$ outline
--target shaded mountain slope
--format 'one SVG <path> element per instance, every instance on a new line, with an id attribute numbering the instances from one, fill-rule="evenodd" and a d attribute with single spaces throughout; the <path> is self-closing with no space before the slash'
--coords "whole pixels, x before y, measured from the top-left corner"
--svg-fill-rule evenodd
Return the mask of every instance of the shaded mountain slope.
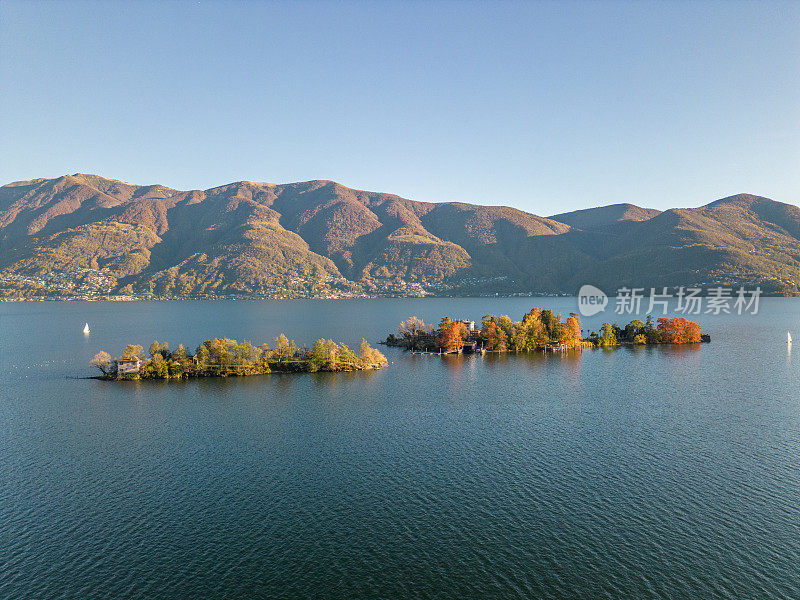
<path id="1" fill-rule="evenodd" d="M 737 195 L 694 209 L 671 209 L 642 222 L 618 222 L 597 230 L 571 232 L 572 242 L 598 262 L 587 269 L 579 269 L 577 277 L 570 280 L 573 285 L 579 280 L 594 281 L 607 287 L 632 286 L 650 286 L 711 285 L 720 283 L 760 285 L 771 292 L 795 294 L 800 280 L 800 208 L 761 197 L 748 195 Z"/>

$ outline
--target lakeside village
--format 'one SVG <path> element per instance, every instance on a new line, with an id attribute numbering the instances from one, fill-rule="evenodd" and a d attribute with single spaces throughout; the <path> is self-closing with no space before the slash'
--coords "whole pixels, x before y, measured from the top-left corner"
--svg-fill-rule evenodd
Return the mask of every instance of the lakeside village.
<path id="1" fill-rule="evenodd" d="M 328 300 L 393 298 L 454 297 L 548 297 L 569 296 L 568 292 L 538 291 L 515 291 L 473 293 L 460 293 L 457 285 L 439 286 L 400 279 L 385 281 L 374 281 L 366 288 L 343 278 L 317 281 L 300 278 L 288 281 L 283 285 L 266 286 L 258 291 L 246 292 L 194 292 L 187 294 L 133 291 L 129 285 L 116 291 L 116 280 L 109 279 L 105 269 L 97 272 L 84 269 L 87 273 L 86 281 L 78 285 L 65 273 L 54 272 L 44 276 L 0 273 L 0 302 L 93 301 L 169 301 L 192 300 L 290 300 L 305 299 Z M 463 280 L 471 284 L 478 280 Z"/>
<path id="2" fill-rule="evenodd" d="M 566 320 L 549 310 L 533 308 L 519 322 L 514 322 L 507 316 L 484 315 L 479 329 L 474 321 L 443 318 L 437 328 L 414 316 L 400 323 L 397 335 L 391 333 L 383 343 L 388 346 L 401 347 L 416 353 L 450 354 L 457 353 L 564 351 L 587 348 L 611 348 L 619 346 L 638 346 L 662 344 L 689 344 L 710 342 L 710 336 L 702 333 L 700 326 L 696 323 L 683 318 L 659 318 L 656 322 L 650 314 L 645 321 L 633 320 L 622 329 L 615 324 L 605 323 L 599 332 L 593 330 L 584 338 L 579 315 L 572 312 Z"/>
<path id="3" fill-rule="evenodd" d="M 265 286 L 248 292 L 235 290 L 217 291 L 213 289 L 183 293 L 173 290 L 136 290 L 130 285 L 118 289 L 118 281 L 108 268 L 100 269 L 80 269 L 73 273 L 55 271 L 39 275 L 0 272 L 0 301 L 12 302 L 53 300 L 60 301 L 118 301 L 199 299 L 224 300 L 352 299 L 359 298 L 365 299 L 383 297 L 424 297 L 433 293 L 418 282 L 411 282 L 398 278 L 387 281 L 375 281 L 366 286 L 355 283 L 341 277 L 330 277 L 317 279 L 300 277 Z"/>
<path id="4" fill-rule="evenodd" d="M 465 289 L 474 290 L 469 295 L 485 297 L 544 296 L 566 296 L 566 292 L 540 291 L 513 291 L 507 287 L 515 281 L 505 276 L 464 278 L 446 283 L 434 281 L 408 279 L 398 276 L 352 281 L 340 276 L 314 278 L 299 276 L 262 285 L 250 290 L 204 288 L 187 291 L 176 288 L 166 289 L 158 285 L 143 289 L 135 289 L 131 284 L 120 287 L 120 281 L 110 267 L 99 268 L 81 268 L 65 271 L 55 269 L 41 273 L 32 273 L 0 271 L 0 302 L 45 301 L 124 301 L 155 300 L 160 301 L 194 299 L 221 300 L 362 299 L 394 297 L 405 298 L 420 298 L 430 296 L 457 297 L 463 295 L 458 291 Z M 487 286 L 498 286 L 503 292 L 476 292 Z"/>
<path id="5" fill-rule="evenodd" d="M 297 346 L 294 341 L 282 334 L 273 340 L 273 347 L 266 344 L 255 346 L 247 341 L 240 343 L 233 339 L 220 338 L 203 342 L 192 355 L 181 343 L 175 351 L 170 351 L 168 344 L 156 341 L 151 344 L 147 357 L 141 345 L 128 345 L 118 358 L 114 359 L 105 351 L 98 352 L 88 364 L 100 370 L 102 379 L 112 380 L 173 379 L 262 375 L 272 373 L 303 373 L 376 370 L 388 365 L 388 361 L 381 352 L 371 347 L 366 340 L 362 339 L 358 352 L 331 340 L 320 339 L 310 348 Z"/>
<path id="6" fill-rule="evenodd" d="M 250 291 L 230 289 L 216 291 L 215 287 L 183 293 L 176 289 L 165 290 L 155 286 L 151 289 L 134 290 L 132 285 L 118 286 L 119 280 L 108 267 L 97 269 L 83 268 L 68 272 L 56 270 L 38 274 L 17 273 L 0 271 L 0 302 L 47 301 L 168 301 L 193 299 L 216 300 L 366 299 L 383 298 L 462 297 L 552 297 L 573 295 L 564 291 L 546 290 L 519 290 L 514 279 L 503 276 L 478 278 L 470 277 L 448 282 L 409 281 L 400 277 L 354 282 L 341 277 L 306 278 L 298 277 L 263 285 Z M 672 288 L 697 290 L 698 294 L 712 296 L 715 289 L 703 283 L 696 283 L 691 286 Z M 747 282 L 752 286 L 763 284 L 764 280 Z M 759 287 L 758 295 L 764 295 Z M 729 288 L 735 282 L 728 282 Z"/>

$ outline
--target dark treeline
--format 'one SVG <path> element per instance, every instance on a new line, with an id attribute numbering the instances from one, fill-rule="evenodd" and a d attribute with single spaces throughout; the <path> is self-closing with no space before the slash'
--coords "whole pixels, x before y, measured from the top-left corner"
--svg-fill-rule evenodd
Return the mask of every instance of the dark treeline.
<path id="1" fill-rule="evenodd" d="M 582 333 L 580 315 L 571 312 L 565 321 L 560 314 L 534 307 L 519 321 L 512 321 L 507 315 L 497 316 L 490 314 L 484 316 L 479 328 L 474 328 L 474 322 L 444 317 L 437 328 L 414 316 L 400 323 L 397 334 L 390 334 L 384 343 L 414 351 L 455 353 L 466 347 L 472 349 L 499 352 L 528 352 L 551 349 L 567 350 L 586 347 L 610 347 L 620 345 L 631 345 L 699 343 L 710 340 L 708 336 L 702 334 L 698 324 L 681 318 L 670 319 L 661 318 L 654 322 L 653 317 L 648 316 L 646 321 L 636 320 L 621 328 L 615 324 L 605 323 L 599 332 L 593 330 L 585 339 Z"/>
<path id="2" fill-rule="evenodd" d="M 127 345 L 120 357 L 114 359 L 106 352 L 100 351 L 89 363 L 101 371 L 105 379 L 178 379 L 194 377 L 218 377 L 255 375 L 279 372 L 347 371 L 377 369 L 386 365 L 387 361 L 383 354 L 362 339 L 358 352 L 331 340 L 320 339 L 310 348 L 298 346 L 282 334 L 273 340 L 273 347 L 266 344 L 256 346 L 247 341 L 241 343 L 231 339 L 221 338 L 206 341 L 199 345 L 194 354 L 189 353 L 181 343 L 173 352 L 166 343 L 152 342 L 147 355 L 141 345 Z"/>

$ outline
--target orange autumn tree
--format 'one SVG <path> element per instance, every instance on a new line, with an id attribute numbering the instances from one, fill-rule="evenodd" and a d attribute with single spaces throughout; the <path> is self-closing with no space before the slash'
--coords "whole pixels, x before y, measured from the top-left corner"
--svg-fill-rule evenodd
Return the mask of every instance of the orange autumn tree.
<path id="1" fill-rule="evenodd" d="M 561 342 L 565 344 L 570 348 L 580 347 L 582 343 L 581 322 L 577 313 L 571 313 L 564 325 L 562 332 Z"/>
<path id="2" fill-rule="evenodd" d="M 676 324 L 677 319 L 659 318 L 657 322 L 657 328 L 661 333 L 661 339 L 662 343 L 682 343 L 679 341 L 682 336 L 682 329 Z"/>
<path id="3" fill-rule="evenodd" d="M 701 343 L 702 341 L 701 327 L 696 323 L 691 321 L 687 321 L 685 328 L 686 338 L 686 343 Z"/>
<path id="4" fill-rule="evenodd" d="M 490 321 L 481 329 L 481 339 L 483 340 L 486 350 L 505 352 L 507 349 L 507 337 L 505 332 L 499 327 L 497 325 L 495 321 Z"/>
<path id="5" fill-rule="evenodd" d="M 701 334 L 701 330 L 698 324 L 683 318 L 659 318 L 657 328 L 661 333 L 661 343 L 683 344 L 688 343 L 699 343 L 702 341 Z"/>
<path id="6" fill-rule="evenodd" d="M 447 352 L 461 349 L 467 334 L 466 328 L 461 322 L 451 322 L 441 329 L 437 341 L 440 348 Z"/>

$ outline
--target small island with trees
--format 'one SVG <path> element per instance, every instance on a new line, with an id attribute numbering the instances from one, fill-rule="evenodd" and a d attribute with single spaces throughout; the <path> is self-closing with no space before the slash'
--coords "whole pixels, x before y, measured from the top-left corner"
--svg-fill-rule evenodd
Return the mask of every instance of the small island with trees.
<path id="1" fill-rule="evenodd" d="M 362 338 L 358 352 L 331 340 L 320 339 L 310 348 L 297 346 L 294 341 L 282 334 L 273 340 L 272 348 L 267 344 L 256 346 L 247 341 L 239 343 L 235 340 L 224 338 L 208 340 L 199 345 L 194 354 L 190 354 L 181 343 L 175 351 L 170 351 L 168 344 L 155 341 L 149 348 L 149 358 L 141 345 L 127 345 L 121 355 L 114 360 L 106 351 L 99 352 L 90 360 L 90 365 L 100 370 L 102 379 L 117 380 L 160 379 L 182 379 L 206 377 L 248 376 L 272 373 L 301 373 L 369 370 L 378 369 L 388 364 L 386 357 Z"/>
<path id="2" fill-rule="evenodd" d="M 710 337 L 702 332 L 698 324 L 683 318 L 659 318 L 656 322 L 650 314 L 645 321 L 633 320 L 623 328 L 607 322 L 598 331 L 592 331 L 584 339 L 579 315 L 572 312 L 566 320 L 549 310 L 534 308 L 519 321 L 514 322 L 507 316 L 485 315 L 478 329 L 473 321 L 442 318 L 437 328 L 414 316 L 400 323 L 397 335 L 391 333 L 383 344 L 390 346 L 401 347 L 414 352 L 447 354 L 465 352 L 511 352 L 564 351 L 576 349 L 624 346 L 638 346 L 662 344 L 689 344 L 710 342 Z"/>

